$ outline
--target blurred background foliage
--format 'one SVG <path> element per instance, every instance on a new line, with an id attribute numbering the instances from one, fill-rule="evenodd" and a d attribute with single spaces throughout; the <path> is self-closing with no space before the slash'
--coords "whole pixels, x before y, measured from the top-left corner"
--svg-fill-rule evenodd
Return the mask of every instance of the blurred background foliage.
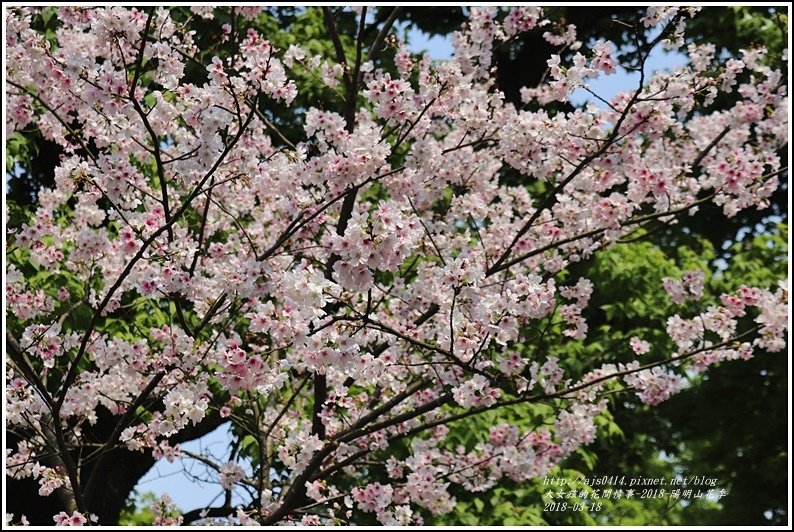
<path id="1" fill-rule="evenodd" d="M 616 475 L 654 477 L 704 475 L 715 478 L 728 494 L 718 502 L 695 498 L 684 502 L 664 498 L 603 500 L 600 512 L 544 512 L 543 480 L 519 485 L 506 482 L 483 494 L 455 490 L 458 502 L 453 514 L 437 517 L 425 514 L 426 524 L 449 525 L 774 525 L 787 523 L 787 413 L 788 357 L 759 353 L 751 361 L 726 363 L 690 378 L 687 389 L 658 407 L 648 408 L 617 384 L 609 388 L 610 414 L 598 418 L 598 440 L 575 454 L 549 475 L 570 478 Z M 570 267 L 566 275 L 587 276 L 596 287 L 586 315 L 591 330 L 584 341 L 549 345 L 532 329 L 525 331 L 528 352 L 556 355 L 574 376 L 602 362 L 629 362 L 628 339 L 635 334 L 650 340 L 655 348 L 642 359 L 649 362 L 669 354 L 671 347 L 664 331 L 664 319 L 676 310 L 660 290 L 661 279 L 697 267 L 715 273 L 708 279 L 704 307 L 718 294 L 744 284 L 768 287 L 787 275 L 787 173 L 769 211 L 745 211 L 727 221 L 714 205 L 672 227 L 650 227 L 648 234 Z M 218 47 L 221 25 L 228 23 L 240 34 L 253 27 L 283 51 L 292 43 L 331 60 L 335 54 L 318 8 L 268 7 L 253 20 L 246 20 L 227 7 L 216 8 L 214 21 L 192 16 L 188 7 L 173 7 L 171 16 L 195 29 L 200 53 L 186 66 L 187 81 L 201 85 L 206 79 L 205 65 L 212 56 L 229 54 L 228 47 Z M 788 21 L 784 7 L 707 7 L 688 23 L 688 42 L 713 42 L 724 56 L 735 55 L 741 49 L 759 45 L 769 48 L 771 61 L 781 58 L 787 41 Z M 6 137 L 8 227 L 16 227 L 29 219 L 35 209 L 37 190 L 53 185 L 53 172 L 64 152 L 32 127 Z M 622 63 L 632 64 L 637 53 L 632 32 L 640 7 L 548 7 L 547 14 L 560 24 L 575 23 L 584 46 L 600 37 L 617 43 Z M 535 32 L 495 49 L 497 85 L 511 102 L 519 103 L 519 88 L 536 85 L 545 70 L 547 57 L 556 51 Z M 312 106 L 341 111 L 342 100 L 313 77 L 299 70 L 295 76 L 300 92 L 292 107 L 262 105 L 261 110 L 292 142 L 301 139 L 304 112 Z M 509 422 L 525 429 L 552 422 L 559 403 L 527 404 L 481 415 L 451 426 L 450 440 L 468 447 L 486 438 L 490 426 Z M 465 7 L 405 7 L 398 18 L 401 28 L 416 28 L 431 35 L 450 36 L 465 20 Z M 154 497 L 129 491 L 148 466 L 140 464 L 120 472 L 119 489 L 108 488 L 119 499 L 120 524 L 149 525 L 153 517 L 145 507 Z M 336 8 L 335 16 L 347 55 L 352 55 L 357 20 L 352 12 Z M 162 317 L 143 307 L 135 320 L 117 319 L 120 334 L 134 334 L 133 328 L 147 328 Z M 58 25 L 57 8 L 43 8 L 33 22 L 52 42 Z M 64 272 L 57 279 L 31 266 L 25 273 L 34 285 L 51 288 L 72 282 Z M 377 67 L 393 69 L 392 54 L 385 52 L 377 61 Z M 374 20 L 384 21 L 392 8 L 372 8 Z M 731 106 L 729 94 L 719 99 L 715 106 Z M 377 30 L 373 24 L 365 39 L 371 43 Z M 571 111 L 571 105 L 558 105 L 556 112 Z M 87 317 L 74 315 L 75 327 Z M 41 503 L 37 501 L 16 501 L 20 505 Z"/>

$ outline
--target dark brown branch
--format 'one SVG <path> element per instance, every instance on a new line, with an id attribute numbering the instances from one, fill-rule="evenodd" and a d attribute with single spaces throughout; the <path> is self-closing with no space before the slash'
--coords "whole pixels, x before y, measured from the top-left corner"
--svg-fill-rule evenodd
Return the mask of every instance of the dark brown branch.
<path id="1" fill-rule="evenodd" d="M 141 38 L 141 43 L 139 49 L 133 78 L 128 95 L 133 107 L 141 120 L 150 137 L 152 144 L 152 153 L 155 160 L 155 164 L 161 191 L 161 202 L 163 205 L 165 221 L 167 225 L 170 218 L 170 209 L 168 197 L 167 185 L 161 153 L 159 138 L 150 123 L 146 113 L 136 98 L 135 93 L 141 73 L 144 53 L 152 20 L 156 9 L 153 6 L 149 11 L 147 19 Z M 169 241 L 173 241 L 173 231 L 169 224 L 167 230 Z"/>
<path id="2" fill-rule="evenodd" d="M 263 437 L 263 440 L 267 440 L 272 432 L 279 422 L 289 409 L 304 387 L 310 378 L 306 377 L 301 382 L 297 389 L 293 393 L 281 409 L 280 411 L 268 428 Z"/>
<path id="3" fill-rule="evenodd" d="M 85 485 L 85 490 L 86 498 L 90 499 L 93 492 L 97 487 L 97 483 L 101 478 L 104 473 L 104 466 L 107 465 L 107 461 L 110 454 L 106 452 L 111 447 L 115 445 L 123 431 L 126 428 L 136 415 L 137 410 L 148 398 L 163 378 L 166 372 L 161 371 L 155 375 L 141 392 L 135 400 L 127 409 L 124 414 L 117 423 L 113 431 L 101 448 L 97 452 L 101 454 L 98 460 L 92 471 L 90 476 Z"/>
<path id="4" fill-rule="evenodd" d="M 402 10 L 402 6 L 395 6 L 388 18 L 380 30 L 369 50 L 365 61 L 369 61 L 374 59 L 380 51 L 397 17 Z"/>
<path id="5" fill-rule="evenodd" d="M 6 352 L 16 367 L 28 381 L 29 383 L 33 384 L 43 401 L 51 408 L 53 407 L 53 401 L 46 387 L 30 363 L 21 347 L 15 338 L 8 332 L 6 332 Z"/>
<path id="6" fill-rule="evenodd" d="M 188 525 L 195 521 L 205 518 L 215 518 L 226 517 L 234 513 L 236 511 L 233 507 L 224 505 L 220 507 L 204 508 L 200 508 L 189 511 L 182 515 L 183 520 L 182 525 Z"/>
<path id="7" fill-rule="evenodd" d="M 323 5 L 322 9 L 324 20 L 336 54 L 337 62 L 341 65 L 346 66 L 346 58 L 344 48 L 341 42 L 331 10 L 329 7 Z"/>
<path id="8" fill-rule="evenodd" d="M 361 51 L 365 26 L 366 8 L 363 8 L 356 48 L 357 52 L 352 79 L 348 73 L 345 64 L 346 101 L 345 119 L 347 132 L 352 133 L 355 127 L 355 112 L 358 93 L 358 74 L 361 64 Z M 322 418 L 322 407 L 327 398 L 327 380 L 324 373 L 316 372 L 314 376 L 313 408 L 312 419 L 312 433 L 317 435 L 322 440 L 325 436 L 325 428 Z M 344 235 L 349 221 L 352 216 L 359 186 L 354 186 L 345 194 L 336 228 L 337 235 Z M 323 7 L 325 22 L 334 45 L 339 63 L 345 63 L 345 55 L 330 8 Z M 325 275 L 327 279 L 332 279 L 334 266 L 340 258 L 337 254 L 332 254 L 326 266 Z M 339 310 L 338 304 L 332 302 L 326 309 L 326 314 L 333 314 Z"/>
<path id="9" fill-rule="evenodd" d="M 709 145 L 705 147 L 691 164 L 693 171 L 696 171 L 699 167 L 703 160 L 709 153 L 725 136 L 731 130 L 731 126 L 727 125 Z"/>

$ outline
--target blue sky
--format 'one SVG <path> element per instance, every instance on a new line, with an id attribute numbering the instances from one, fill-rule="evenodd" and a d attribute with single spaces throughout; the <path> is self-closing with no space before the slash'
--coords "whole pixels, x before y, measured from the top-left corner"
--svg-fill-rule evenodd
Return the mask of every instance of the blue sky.
<path id="1" fill-rule="evenodd" d="M 414 53 L 428 52 L 434 60 L 441 60 L 451 58 L 453 50 L 450 36 L 438 36 L 440 35 L 431 36 L 415 28 L 408 31 L 406 41 L 410 50 Z"/>
<path id="2" fill-rule="evenodd" d="M 408 48 L 414 53 L 428 52 L 434 60 L 442 60 L 451 57 L 453 50 L 450 36 L 432 36 L 413 28 L 407 34 Z M 639 81 L 639 72 L 629 72 L 622 68 L 618 68 L 617 72 L 610 76 L 602 76 L 588 82 L 589 89 L 607 101 L 618 92 L 636 88 Z M 661 46 L 657 46 L 652 52 L 647 62 L 646 75 L 659 70 L 667 70 L 686 65 L 689 59 L 681 52 L 665 52 Z M 571 100 L 574 105 L 579 105 L 589 102 L 602 106 L 604 105 L 583 89 L 577 89 L 574 93 Z M 656 36 L 651 33 L 650 38 Z"/>
<path id="3" fill-rule="evenodd" d="M 219 485 L 217 472 L 205 465 L 185 455 L 181 460 L 175 460 L 172 464 L 163 458 L 140 480 L 136 488 L 139 493 L 152 492 L 158 495 L 166 493 L 171 497 L 179 508 L 186 511 L 211 505 L 218 506 L 223 502 L 223 492 Z M 228 422 L 202 438 L 181 445 L 185 450 L 211 457 L 221 465 L 227 461 L 229 456 L 229 426 Z M 243 493 L 235 493 L 234 503 L 243 503 Z M 210 482 L 203 482 L 204 478 Z"/>
<path id="4" fill-rule="evenodd" d="M 168 493 L 180 509 L 186 511 L 207 506 L 211 504 L 215 506 L 222 504 L 222 492 L 217 482 L 217 474 L 206 466 L 188 457 L 170 464 L 162 459 L 140 481 L 137 488 L 138 492 Z M 184 449 L 196 453 L 210 453 L 220 465 L 229 459 L 229 425 L 225 424 L 203 438 L 183 445 Z M 428 52 L 435 61 L 449 58 L 452 54 L 452 46 L 450 37 L 431 36 L 417 30 L 412 30 L 407 33 L 408 48 L 415 53 Z M 636 88 L 639 77 L 639 73 L 631 73 L 619 68 L 617 73 L 610 76 L 603 76 L 589 82 L 589 86 L 592 91 L 608 101 L 617 92 Z M 648 75 L 654 71 L 678 67 L 687 64 L 687 59 L 682 53 L 666 53 L 657 45 L 647 62 Z M 580 89 L 573 94 L 572 101 L 576 106 L 590 101 L 600 106 L 604 106 L 584 90 Z M 237 491 L 233 499 L 233 504 L 247 502 L 248 498 L 242 491 Z M 212 481 L 207 483 L 191 479 L 191 475 Z M 191 474 L 183 474 L 186 470 Z"/>

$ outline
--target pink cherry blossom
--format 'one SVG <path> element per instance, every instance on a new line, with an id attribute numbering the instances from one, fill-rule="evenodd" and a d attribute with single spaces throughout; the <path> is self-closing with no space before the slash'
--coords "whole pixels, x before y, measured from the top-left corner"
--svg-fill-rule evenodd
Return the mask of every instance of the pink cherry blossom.
<path id="1" fill-rule="evenodd" d="M 61 512 L 55 516 L 53 518 L 57 526 L 84 526 L 89 520 L 79 512 L 75 511 L 70 515 L 65 512 Z"/>
<path id="2" fill-rule="evenodd" d="M 643 315 L 629 340 L 594 362 L 592 316 L 612 293 L 580 272 L 605 250 L 635 239 L 656 222 L 675 232 L 684 217 L 732 217 L 747 209 L 767 209 L 785 173 L 789 104 L 784 72 L 761 46 L 727 57 L 709 42 L 686 47 L 687 66 L 654 72 L 642 61 L 642 84 L 603 97 L 601 106 L 571 104 L 573 93 L 616 71 L 622 50 L 608 40 L 578 41 L 576 27 L 551 10 L 524 6 L 470 8 L 466 23 L 452 36 L 453 56 L 441 61 L 415 54 L 389 31 L 380 47 L 371 45 L 378 31 L 345 36 L 332 55 L 319 55 L 312 40 L 278 46 L 256 28 L 263 7 L 234 7 L 234 23 L 218 8 L 59 7 L 55 34 L 38 31 L 42 7 L 14 7 L 6 17 L 7 134 L 35 131 L 62 151 L 50 186 L 39 190 L 36 205 L 8 230 L 6 429 L 31 436 L 6 451 L 6 471 L 13 480 L 32 479 L 40 496 L 71 504 L 52 518 L 57 525 L 88 525 L 95 495 L 112 471 L 108 450 L 118 447 L 156 459 L 198 461 L 222 490 L 252 489 L 251 506 L 181 513 L 167 494 L 151 504 L 155 525 L 204 524 L 243 525 L 317 525 L 375 519 L 386 526 L 422 525 L 422 516 L 452 513 L 458 491 L 485 492 L 504 482 L 525 483 L 547 474 L 578 449 L 593 443 L 609 406 L 605 393 L 655 406 L 685 389 L 684 376 L 753 357 L 756 351 L 784 352 L 788 330 L 788 286 L 742 286 L 728 293 L 715 293 L 721 276 L 685 259 L 659 283 L 662 320 Z M 512 105 L 500 89 L 496 52 L 511 46 L 527 32 L 554 47 L 539 85 L 520 89 L 523 106 Z M 506 407 L 554 400 L 556 410 L 536 426 L 498 424 L 461 446 L 452 432 L 469 418 Z M 683 47 L 686 18 L 697 16 L 694 8 L 652 6 L 634 24 L 665 33 L 665 47 Z M 235 425 L 231 456 L 199 456 L 176 442 L 219 421 Z M 327 24 L 341 13 L 365 24 L 383 24 L 362 6 L 323 14 Z M 118 424 L 106 441 L 96 441 L 98 422 Z M 302 116 L 299 126 L 282 131 L 282 116 Z M 197 20 L 210 33 L 195 34 Z"/>
<path id="3" fill-rule="evenodd" d="M 651 344 L 635 336 L 630 339 L 630 347 L 637 355 L 641 355 L 646 353 L 650 350 Z"/>

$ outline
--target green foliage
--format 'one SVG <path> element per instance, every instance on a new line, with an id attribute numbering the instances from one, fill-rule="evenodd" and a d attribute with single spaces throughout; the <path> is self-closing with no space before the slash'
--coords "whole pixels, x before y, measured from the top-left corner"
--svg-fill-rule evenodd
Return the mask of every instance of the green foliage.
<path id="1" fill-rule="evenodd" d="M 569 509 L 586 502 L 587 498 L 562 499 L 570 504 L 567 511 L 542 511 L 547 502 L 542 478 L 519 485 L 505 482 L 485 493 L 471 493 L 461 489 L 454 492 L 458 502 L 451 516 L 428 516 L 426 522 L 441 525 L 574 525 L 679 525 L 772 524 L 785 522 L 785 433 L 786 389 L 786 357 L 779 354 L 760 354 L 749 362 L 728 362 L 710 370 L 706 377 L 695 377 L 687 389 L 659 407 L 649 408 L 618 386 L 609 387 L 610 412 L 596 418 L 598 438 L 594 444 L 573 454 L 547 477 L 574 479 L 584 476 L 623 475 L 627 477 L 672 478 L 678 476 L 707 475 L 716 479 L 729 494 L 719 502 L 704 498 L 692 498 L 686 503 L 670 498 L 597 499 L 603 504 L 598 512 Z M 665 276 L 679 277 L 683 271 L 699 268 L 707 271 L 716 254 L 712 245 L 701 238 L 694 247 L 678 247 L 673 258 L 650 242 L 639 241 L 613 247 L 576 269 L 595 283 L 587 322 L 592 325 L 586 341 L 570 341 L 546 348 L 574 375 L 602 362 L 627 362 L 637 357 L 628 348 L 629 337 L 636 335 L 649 340 L 654 348 L 642 358 L 642 363 L 668 357 L 673 348 L 664 330 L 664 319 L 675 312 L 689 315 L 697 310 L 675 306 L 660 287 Z M 738 289 L 741 285 L 769 287 L 786 276 L 787 225 L 779 223 L 772 232 L 743 240 L 730 246 L 731 262 L 706 281 L 707 289 L 699 308 L 715 303 L 717 295 Z M 488 412 L 451 426 L 449 440 L 468 449 L 486 438 L 489 427 L 507 422 L 525 430 L 553 423 L 559 405 L 534 403 Z M 521 349 L 525 354 L 541 350 L 530 342 Z M 732 411 L 743 415 L 725 415 Z"/>
<path id="2" fill-rule="evenodd" d="M 702 39 L 706 42 L 713 42 L 733 54 L 747 47 L 762 45 L 768 49 L 772 61 L 779 60 L 783 51 L 787 46 L 788 22 L 788 14 L 783 6 L 772 7 L 768 6 L 745 6 L 735 5 L 728 7 L 704 7 L 702 12 L 688 23 L 690 38 L 695 41 Z"/>
<path id="3" fill-rule="evenodd" d="M 119 525 L 124 526 L 152 526 L 154 519 L 154 515 L 151 510 L 151 506 L 156 500 L 156 495 L 152 492 L 146 492 L 139 494 L 137 491 L 133 490 L 127 500 L 126 504 L 119 517 Z"/>

